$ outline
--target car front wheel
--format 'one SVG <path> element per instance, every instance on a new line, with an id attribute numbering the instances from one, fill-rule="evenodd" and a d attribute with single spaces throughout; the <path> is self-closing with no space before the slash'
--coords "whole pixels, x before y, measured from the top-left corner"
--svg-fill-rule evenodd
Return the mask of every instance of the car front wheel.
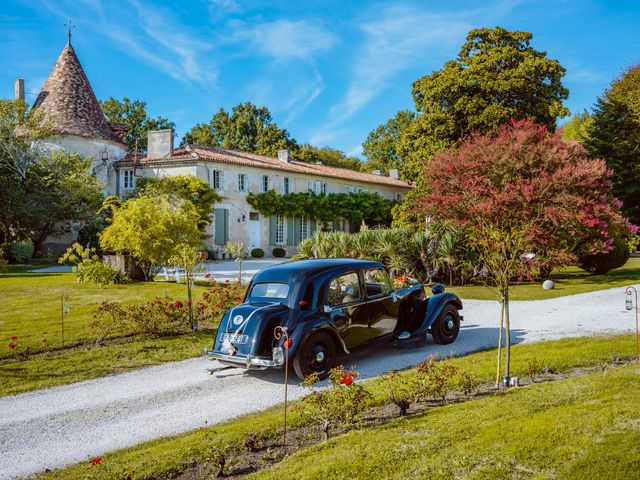
<path id="1" fill-rule="evenodd" d="M 460 328 L 460 318 L 458 310 L 452 305 L 446 305 L 431 328 L 432 336 L 436 344 L 449 344 L 455 341 L 458 335 Z"/>
<path id="2" fill-rule="evenodd" d="M 337 353 L 336 345 L 334 340 L 330 334 L 324 332 L 320 332 L 311 336 L 302 346 L 294 358 L 293 363 L 294 369 L 296 374 L 300 380 L 303 380 L 309 375 L 313 373 L 317 374 L 320 380 L 325 379 L 335 364 Z"/>

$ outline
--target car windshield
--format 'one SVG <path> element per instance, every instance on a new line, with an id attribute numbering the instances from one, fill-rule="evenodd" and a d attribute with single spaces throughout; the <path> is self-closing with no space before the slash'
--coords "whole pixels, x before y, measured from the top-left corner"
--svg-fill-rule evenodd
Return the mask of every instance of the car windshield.
<path id="1" fill-rule="evenodd" d="M 287 298 L 289 291 L 289 285 L 285 283 L 256 283 L 252 288 L 249 296 L 252 297 L 268 298 L 279 299 L 283 299 Z"/>

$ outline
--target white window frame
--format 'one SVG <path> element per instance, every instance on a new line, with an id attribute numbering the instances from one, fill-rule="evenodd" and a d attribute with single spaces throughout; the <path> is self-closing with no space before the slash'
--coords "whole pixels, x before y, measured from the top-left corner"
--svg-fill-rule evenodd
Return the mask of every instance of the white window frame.
<path id="1" fill-rule="evenodd" d="M 126 170 L 122 170 L 122 188 L 127 190 L 132 189 L 135 187 L 135 178 L 133 169 L 124 169 Z"/>
<path id="2" fill-rule="evenodd" d="M 247 190 L 247 175 L 244 173 L 238 173 L 237 176 L 237 183 L 238 191 L 242 192 L 246 192 Z"/>
<path id="3" fill-rule="evenodd" d="M 291 179 L 288 177 L 284 177 L 283 180 L 283 194 L 290 194 L 291 192 Z"/>
<path id="4" fill-rule="evenodd" d="M 276 214 L 276 223 L 275 244 L 281 245 L 286 243 L 286 239 L 285 235 L 286 231 L 286 220 L 283 214 Z"/>
<path id="5" fill-rule="evenodd" d="M 299 238 L 300 242 L 310 237 L 310 222 L 308 217 L 302 217 L 301 219 L 300 217 L 299 228 Z"/>

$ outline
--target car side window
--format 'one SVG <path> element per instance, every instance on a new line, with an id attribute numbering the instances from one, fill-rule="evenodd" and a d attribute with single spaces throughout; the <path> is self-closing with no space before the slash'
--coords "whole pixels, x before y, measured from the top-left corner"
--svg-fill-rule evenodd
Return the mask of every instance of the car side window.
<path id="1" fill-rule="evenodd" d="M 329 285 L 327 300 L 328 305 L 333 306 L 360 300 L 362 298 L 358 275 L 356 272 L 352 272 L 333 279 Z"/>
<path id="2" fill-rule="evenodd" d="M 383 295 L 387 296 L 392 293 L 393 289 L 388 276 L 384 270 L 379 268 L 377 269 L 369 269 L 364 272 L 364 280 L 366 292 L 368 297 L 382 296 Z"/>

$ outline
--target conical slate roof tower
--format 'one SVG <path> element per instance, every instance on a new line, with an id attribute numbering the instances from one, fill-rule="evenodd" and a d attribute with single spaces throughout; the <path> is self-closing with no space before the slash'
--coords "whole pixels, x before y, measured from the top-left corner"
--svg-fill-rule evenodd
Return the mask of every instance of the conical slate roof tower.
<path id="1" fill-rule="evenodd" d="M 59 135 L 70 135 L 93 139 L 98 139 L 112 141 L 121 144 L 121 140 L 115 135 L 110 125 L 106 120 L 86 75 L 70 42 L 64 48 L 58 58 L 33 106 L 34 109 L 42 109 L 45 113 L 45 117 L 53 123 L 55 133 Z"/>

